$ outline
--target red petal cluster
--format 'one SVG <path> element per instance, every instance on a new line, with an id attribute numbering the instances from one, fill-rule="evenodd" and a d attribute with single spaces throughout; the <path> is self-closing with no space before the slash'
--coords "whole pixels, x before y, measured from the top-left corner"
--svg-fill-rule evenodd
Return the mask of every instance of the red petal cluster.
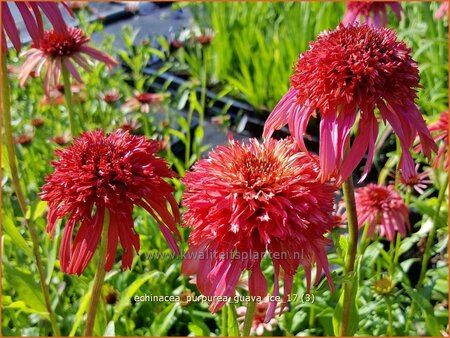
<path id="1" fill-rule="evenodd" d="M 122 269 L 131 267 L 134 251 L 139 252 L 139 235 L 134 231 L 132 214 L 134 205 L 142 207 L 154 217 L 173 251 L 179 255 L 179 249 L 172 234 L 179 235 L 176 225 L 180 218 L 178 207 L 172 193 L 175 189 L 163 179 L 175 176 L 164 160 L 155 156 L 158 144 L 143 137 L 133 136 L 120 130 L 106 136 L 102 130 L 84 133 L 67 148 L 55 151 L 58 158 L 53 164 L 55 171 L 47 177 L 41 193 L 42 200 L 47 201 L 49 207 L 47 231 L 53 235 L 57 220 L 67 217 L 60 249 L 61 270 L 68 273 L 81 274 L 91 259 L 101 239 L 105 210 L 108 209 L 110 216 L 108 239 L 108 251 L 105 269 L 110 270 L 114 262 L 119 240 L 123 250 L 122 259 Z M 80 226 L 72 243 L 74 228 L 79 222 Z M 167 201 L 170 205 L 171 214 L 167 207 Z"/>
<path id="2" fill-rule="evenodd" d="M 233 296 L 242 271 L 246 269 L 251 271 L 249 282 L 249 291 L 251 295 L 263 297 L 267 295 L 267 283 L 260 266 L 264 254 L 269 251 L 274 267 L 274 295 L 278 295 L 280 267 L 284 270 L 284 299 L 291 291 L 294 273 L 301 264 L 304 268 L 309 290 L 313 263 L 317 265 L 316 282 L 324 269 L 330 284 L 332 284 L 325 249 L 330 241 L 323 236 L 337 223 L 333 213 L 333 194 L 336 189 L 334 184 L 318 182 L 319 168 L 317 159 L 299 151 L 298 147 L 291 139 L 279 140 L 270 139 L 261 144 L 254 138 L 247 143 L 232 142 L 227 146 L 219 146 L 211 152 L 209 158 L 198 161 L 184 179 L 186 190 L 183 200 L 185 225 L 193 228 L 189 238 L 189 249 L 183 262 L 182 272 L 188 275 L 197 274 L 197 287 L 206 296 Z M 224 302 L 213 301 L 209 310 L 214 312 L 220 309 Z M 273 317 L 276 305 L 271 303 L 265 320 Z"/>
<path id="3" fill-rule="evenodd" d="M 404 42 L 397 41 L 395 31 L 385 28 L 378 28 L 365 24 L 355 23 L 346 27 L 342 25 L 335 30 L 321 34 L 316 41 L 310 44 L 310 49 L 299 56 L 294 73 L 291 78 L 291 88 L 274 109 L 266 123 L 264 135 L 269 138 L 274 129 L 279 129 L 288 123 L 292 134 L 299 143 L 302 150 L 306 151 L 303 139 L 310 117 L 319 112 L 321 118 L 320 127 L 320 163 L 323 171 L 322 179 L 326 180 L 335 175 L 342 181 L 349 177 L 367 152 L 368 156 L 362 180 L 365 178 L 371 166 L 374 148 L 378 133 L 378 121 L 374 111 L 377 107 L 382 119 L 390 123 L 394 131 L 398 136 L 403 150 L 400 165 L 403 175 L 407 179 L 415 174 L 414 163 L 410 153 L 416 134 L 420 137 L 424 152 L 429 157 L 432 150 L 438 150 L 415 103 L 416 89 L 419 85 L 418 68 Z M 350 131 L 360 115 L 358 133 L 347 155 L 346 149 L 350 141 Z"/>

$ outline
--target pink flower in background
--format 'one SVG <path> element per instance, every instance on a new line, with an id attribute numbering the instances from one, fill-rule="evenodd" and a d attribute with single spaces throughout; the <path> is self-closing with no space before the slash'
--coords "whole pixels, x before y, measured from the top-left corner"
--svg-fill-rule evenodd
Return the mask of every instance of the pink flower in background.
<path id="1" fill-rule="evenodd" d="M 112 89 L 107 91 L 106 92 L 101 94 L 101 96 L 102 100 L 108 104 L 113 104 L 117 102 L 120 98 L 121 97 L 120 92 L 116 89 Z"/>
<path id="2" fill-rule="evenodd" d="M 411 176 L 409 180 L 405 180 L 400 174 L 400 187 L 404 190 L 411 188 L 415 190 L 418 194 L 423 194 L 425 190 L 432 182 L 429 178 L 429 173 L 426 171 L 419 172 L 420 163 L 415 166 L 416 174 Z M 389 174 L 394 180 L 389 181 L 390 184 L 395 184 L 395 180 L 396 172 L 394 171 Z"/>
<path id="3" fill-rule="evenodd" d="M 134 228 L 133 221 L 133 209 L 135 205 L 143 208 L 155 219 L 174 254 L 180 254 L 174 235 L 181 238 L 176 225 L 180 220 L 178 206 L 172 194 L 175 189 L 163 179 L 175 177 L 175 173 L 170 170 L 166 161 L 155 156 L 157 143 L 143 137 L 133 136 L 120 130 L 105 136 L 102 130 L 83 133 L 70 147 L 56 151 L 58 159 L 52 163 L 55 168 L 54 172 L 48 176 L 40 194 L 41 198 L 48 203 L 47 231 L 53 236 L 57 220 L 67 217 L 62 238 L 60 252 L 61 271 L 71 274 L 81 274 L 92 258 L 101 238 L 105 213 L 109 210 L 110 218 L 108 233 L 108 251 L 104 270 L 109 271 L 113 266 L 119 241 L 123 250 L 122 259 L 122 270 L 132 267 L 133 251 L 139 252 L 140 239 Z M 77 223 L 79 227 L 74 240 L 73 233 Z"/>
<path id="4" fill-rule="evenodd" d="M 284 275 L 284 303 L 291 291 L 294 275 L 300 264 L 304 267 L 308 291 L 311 283 L 311 270 L 314 264 L 317 266 L 316 283 L 324 270 L 331 288 L 332 284 L 325 248 L 331 242 L 323 236 L 336 225 L 336 219 L 333 215 L 334 184 L 318 182 L 319 168 L 317 159 L 301 152 L 296 144 L 290 139 L 280 140 L 268 139 L 262 144 L 252 138 L 248 143 L 231 140 L 229 146 L 220 146 L 211 151 L 209 158 L 198 161 L 184 179 L 186 190 L 183 201 L 186 211 L 184 215 L 185 225 L 193 228 L 189 238 L 189 249 L 182 263 L 182 272 L 186 275 L 197 275 L 197 286 L 200 292 L 207 296 L 233 296 L 242 271 L 249 270 L 249 294 L 255 296 L 265 297 L 268 291 L 266 279 L 261 270 L 261 261 L 266 252 L 270 253 L 274 268 L 274 284 L 273 295 L 278 297 L 280 273 Z M 277 302 L 271 302 L 264 322 L 269 322 L 274 315 Z M 222 308 L 223 302 L 213 301 L 210 306 L 211 313 Z"/>
<path id="5" fill-rule="evenodd" d="M 278 320 L 275 318 L 270 319 L 266 324 L 265 319 L 269 305 L 269 303 L 267 300 L 263 302 L 257 303 L 255 312 L 251 328 L 250 334 L 255 334 L 258 336 L 262 336 L 266 332 L 272 332 L 274 328 L 278 325 Z M 236 308 L 238 322 L 240 322 L 240 330 L 242 331 L 243 329 L 245 317 L 247 310 L 248 309 L 244 306 Z"/>
<path id="6" fill-rule="evenodd" d="M 55 86 L 51 86 L 49 92 L 44 95 L 40 101 L 41 106 L 49 106 L 60 105 L 64 104 L 65 100 L 64 91 L 65 91 L 64 86 L 65 85 L 59 84 Z M 86 93 L 84 84 L 78 83 L 73 83 L 70 87 L 72 95 L 72 102 L 75 103 L 85 102 L 86 98 Z"/>
<path id="7" fill-rule="evenodd" d="M 130 112 L 139 110 L 143 113 L 150 113 L 150 107 L 156 107 L 160 106 L 163 101 L 168 95 L 168 93 L 149 93 L 145 92 L 141 93 L 137 92 L 123 104 L 123 108 L 125 111 Z"/>
<path id="8" fill-rule="evenodd" d="M 1 16 L 2 27 L 1 37 L 2 41 L 2 50 L 6 52 L 7 50 L 6 37 L 7 36 L 18 53 L 21 49 L 20 33 L 16 25 L 16 20 L 13 16 L 9 7 L 14 3 L 17 7 L 23 19 L 26 28 L 33 42 L 38 46 L 40 39 L 44 32 L 44 26 L 41 14 L 41 10 L 49 20 L 55 29 L 62 34 L 66 33 L 67 27 L 57 2 L 31 1 L 1 1 L 2 17 Z M 61 2 L 71 16 L 74 15 L 64 2 Z"/>
<path id="9" fill-rule="evenodd" d="M 118 63 L 107 54 L 87 45 L 90 40 L 79 28 L 70 27 L 65 34 L 53 29 L 44 33 L 37 45 L 33 43 L 30 49 L 23 54 L 26 59 L 21 68 L 19 76 L 20 84 L 23 86 L 34 69 L 39 76 L 43 67 L 46 66 L 46 71 L 44 83 L 44 88 L 47 95 L 49 94 L 51 82 L 53 82 L 56 86 L 59 82 L 63 65 L 67 69 L 72 76 L 79 82 L 83 82 L 78 71 L 74 65 L 77 65 L 89 72 L 91 71 L 90 62 L 86 56 L 87 56 L 105 63 L 108 68 L 110 68 Z"/>
<path id="10" fill-rule="evenodd" d="M 406 236 L 406 230 L 410 228 L 409 217 L 409 210 L 400 196 L 395 190 L 394 185 L 385 186 L 374 184 L 369 184 L 366 186 L 355 189 L 355 199 L 357 211 L 358 224 L 360 228 L 364 227 L 367 221 L 369 223 L 367 233 L 368 237 L 372 236 L 375 232 L 391 241 L 395 240 L 395 233 L 399 232 L 401 236 Z"/>
<path id="11" fill-rule="evenodd" d="M 434 139 L 436 143 L 440 142 L 441 144 L 437 153 L 437 155 L 433 163 L 433 167 L 436 169 L 443 165 L 444 169 L 448 171 L 449 165 L 448 149 L 449 145 L 449 115 L 448 111 L 444 111 L 446 112 L 441 113 L 439 118 L 436 122 L 429 124 L 428 128 L 432 134 Z"/>
<path id="12" fill-rule="evenodd" d="M 310 44 L 310 49 L 299 56 L 294 73 L 291 78 L 291 88 L 272 111 L 265 125 L 264 138 L 270 137 L 275 129 L 279 129 L 288 123 L 291 133 L 299 144 L 302 151 L 307 151 L 303 139 L 310 118 L 320 116 L 320 151 L 321 179 L 324 181 L 336 175 L 341 182 L 350 176 L 367 152 L 367 159 L 361 181 L 365 178 L 371 167 L 375 144 L 378 134 L 378 120 L 375 114 L 375 107 L 379 110 L 381 119 L 385 122 L 389 122 L 400 141 L 402 150 L 400 161 L 403 176 L 408 179 L 415 174 L 414 163 L 410 151 L 417 133 L 420 138 L 423 150 L 427 157 L 431 157 L 431 151 L 437 148 L 414 101 L 419 83 L 418 67 L 405 43 L 397 41 L 395 31 L 385 28 L 377 28 L 364 24 L 355 23 L 346 27 L 342 25 L 335 30 L 321 34 L 316 41 Z M 350 146 L 350 131 L 358 120 L 358 133 Z M 349 152 L 345 153 L 348 145 Z"/>
<path id="13" fill-rule="evenodd" d="M 353 23 L 363 16 L 365 22 L 376 27 L 383 27 L 387 25 L 388 17 L 388 7 L 390 7 L 400 21 L 402 9 L 400 2 L 376 1 L 366 1 L 362 2 L 356 1 L 351 1 L 347 3 L 346 13 L 342 22 L 345 26 Z"/>
<path id="14" fill-rule="evenodd" d="M 449 2 L 448 1 L 444 1 L 446 2 L 441 3 L 440 7 L 438 9 L 435 14 L 435 18 L 438 19 L 440 19 L 448 15 Z"/>
<path id="15" fill-rule="evenodd" d="M 54 136 L 50 139 L 51 141 L 60 146 L 64 146 L 70 143 L 71 141 L 71 137 L 70 132 L 67 131 L 62 134 Z"/>

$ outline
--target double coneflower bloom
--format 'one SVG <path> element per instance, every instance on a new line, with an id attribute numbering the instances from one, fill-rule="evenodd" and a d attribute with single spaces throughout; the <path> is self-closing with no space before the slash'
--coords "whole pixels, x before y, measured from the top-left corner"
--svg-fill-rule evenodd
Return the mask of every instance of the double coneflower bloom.
<path id="1" fill-rule="evenodd" d="M 180 218 L 177 204 L 172 194 L 175 189 L 164 180 L 175 176 L 164 160 L 155 156 L 158 144 L 143 137 L 131 136 L 127 132 L 117 131 L 107 136 L 100 130 L 81 134 L 70 147 L 55 151 L 58 158 L 53 164 L 55 171 L 47 177 L 41 193 L 42 200 L 47 201 L 49 207 L 47 231 L 53 235 L 57 220 L 66 218 L 60 251 L 61 271 L 72 274 L 81 274 L 89 263 L 100 241 L 106 213 L 109 213 L 108 243 L 105 270 L 110 270 L 114 262 L 119 241 L 122 248 L 122 269 L 131 268 L 134 251 L 138 252 L 140 245 L 139 235 L 134 231 L 132 212 L 135 205 L 145 209 L 157 222 L 171 249 L 178 255 L 179 251 L 174 235 L 180 236 L 176 226 Z M 74 239 L 73 234 L 78 224 L 79 226 Z"/>
<path id="2" fill-rule="evenodd" d="M 340 181 L 346 180 L 356 168 L 363 157 L 367 152 L 367 160 L 361 180 L 365 178 L 371 166 L 374 149 L 378 133 L 378 119 L 389 122 L 400 141 L 402 151 L 400 166 L 403 176 L 408 179 L 415 174 L 415 166 L 410 151 L 417 133 L 419 135 L 423 150 L 427 157 L 431 157 L 431 151 L 437 148 L 415 103 L 416 89 L 419 85 L 419 77 L 417 63 L 411 58 L 410 50 L 404 42 L 398 41 L 393 30 L 385 28 L 376 28 L 367 24 L 354 23 L 348 26 L 339 26 L 336 30 L 321 34 L 316 41 L 310 44 L 310 49 L 299 56 L 294 73 L 291 78 L 291 86 L 288 92 L 273 110 L 265 125 L 264 136 L 269 137 L 275 129 L 279 129 L 288 123 L 291 132 L 300 146 L 301 150 L 306 151 L 303 139 L 310 118 L 320 116 L 320 151 L 321 179 L 325 181 L 336 175 Z M 358 132 L 352 144 L 350 144 L 350 132 L 356 122 L 358 126 Z M 377 107 L 379 116 L 375 112 Z"/>
<path id="3" fill-rule="evenodd" d="M 397 232 L 402 236 L 405 236 L 407 231 L 410 227 L 409 216 L 409 210 L 400 196 L 395 190 L 394 185 L 385 186 L 374 184 L 370 184 L 355 190 L 355 199 L 358 217 L 358 223 L 359 227 L 363 227 L 367 224 L 367 236 L 370 237 L 376 232 L 382 237 L 386 237 L 389 241 L 393 241 Z"/>
<path id="4" fill-rule="evenodd" d="M 290 138 L 279 141 L 269 139 L 262 143 L 253 138 L 247 143 L 232 142 L 227 146 L 220 146 L 211 151 L 209 158 L 198 161 L 184 179 L 186 190 L 183 201 L 186 210 L 184 214 L 185 226 L 193 228 L 189 238 L 189 248 L 182 265 L 182 272 L 187 275 L 197 274 L 197 288 L 206 296 L 233 296 L 242 271 L 249 270 L 249 293 L 253 296 L 265 297 L 268 292 L 267 281 L 261 269 L 261 261 L 266 252 L 270 253 L 274 268 L 274 297 L 279 295 L 279 280 L 282 268 L 284 279 L 284 303 L 291 291 L 294 275 L 301 264 L 304 268 L 308 291 L 311 283 L 311 268 L 317 266 L 316 283 L 324 270 L 331 287 L 332 283 L 325 248 L 331 241 L 323 236 L 337 223 L 333 211 L 333 197 L 336 187 L 331 182 L 321 183 L 318 179 L 320 170 L 317 159 L 299 151 L 298 147 Z M 277 302 L 271 302 L 266 314 L 266 323 L 273 317 Z M 213 301 L 209 309 L 214 312 L 222 308 L 223 302 Z"/>

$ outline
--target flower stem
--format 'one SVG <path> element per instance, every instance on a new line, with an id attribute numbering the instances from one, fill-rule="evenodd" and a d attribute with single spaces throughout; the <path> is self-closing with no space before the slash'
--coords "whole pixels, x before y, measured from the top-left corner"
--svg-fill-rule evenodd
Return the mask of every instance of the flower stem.
<path id="1" fill-rule="evenodd" d="M 73 104 L 71 86 L 70 76 L 69 72 L 64 64 L 62 62 L 61 69 L 64 86 L 64 94 L 67 108 L 69 116 L 70 130 L 71 130 L 72 138 L 74 138 L 78 136 L 77 128 L 74 111 L 73 110 Z"/>
<path id="2" fill-rule="evenodd" d="M 366 222 L 364 226 L 362 235 L 361 236 L 360 244 L 358 249 L 358 253 L 361 257 L 366 247 L 369 243 L 368 242 L 367 234 L 369 226 L 370 226 L 369 222 Z"/>
<path id="3" fill-rule="evenodd" d="M 440 210 L 444 200 L 445 196 L 446 189 L 449 182 L 449 178 L 447 174 L 445 181 L 440 188 L 439 191 L 436 209 L 435 213 L 433 217 L 433 222 L 427 240 L 423 258 L 419 278 L 417 285 L 420 289 L 425 278 L 426 271 L 427 269 L 428 263 L 431 257 L 431 247 L 434 241 L 435 236 L 437 227 L 438 218 L 440 214 Z"/>
<path id="4" fill-rule="evenodd" d="M 31 219 L 27 219 L 27 205 L 23 191 L 21 187 L 17 165 L 12 132 L 10 96 L 10 91 L 7 68 L 7 62 L 6 53 L 3 53 L 2 57 L 2 110 L 4 119 L 5 139 L 9 164 L 15 193 L 32 241 L 33 252 L 36 262 L 39 278 L 40 285 L 42 290 L 46 307 L 51 324 L 54 336 L 61 336 L 55 315 L 52 309 L 49 293 L 49 289 L 46 281 L 43 264 L 39 249 L 40 248 L 36 229 Z"/>
<path id="5" fill-rule="evenodd" d="M 431 254 L 431 247 L 433 243 L 436 230 L 436 225 L 445 196 L 445 192 L 449 183 L 449 178 L 447 174 L 445 181 L 439 190 L 437 204 L 435 213 L 433 217 L 433 222 L 427 240 L 423 258 L 421 268 L 421 270 L 418 281 L 416 285 L 416 289 L 419 290 L 422 286 L 422 284 L 425 278 L 426 271 Z M 405 334 L 408 334 L 414 317 L 416 307 L 415 301 L 413 300 L 409 309 L 409 313 L 408 318 L 405 325 Z"/>
<path id="6" fill-rule="evenodd" d="M 386 335 L 388 336 L 392 336 L 393 334 L 393 321 L 392 308 L 392 304 L 391 304 L 389 299 L 387 298 L 385 298 L 385 300 L 388 312 L 388 326 Z"/>
<path id="7" fill-rule="evenodd" d="M 358 226 L 353 180 L 351 175 L 342 185 L 348 218 L 348 249 L 345 262 L 345 273 L 348 274 L 354 271 L 357 250 L 358 236 Z M 348 327 L 351 319 L 350 315 L 353 299 L 352 300 L 353 288 L 353 283 L 350 282 L 345 284 L 344 291 L 344 299 L 342 317 L 340 328 L 340 336 L 347 336 Z"/>
<path id="8" fill-rule="evenodd" d="M 250 335 L 252 325 L 256 308 L 256 302 L 253 301 L 249 301 L 248 304 L 246 313 L 244 321 L 244 325 L 242 335 L 244 337 L 246 337 Z"/>
<path id="9" fill-rule="evenodd" d="M 91 297 L 91 301 L 89 306 L 85 328 L 85 336 L 93 336 L 93 332 L 97 310 L 97 306 L 101 295 L 102 288 L 106 273 L 105 269 L 105 265 L 107 253 L 108 233 L 109 226 L 110 220 L 109 210 L 105 208 L 104 218 L 99 251 L 99 257 L 92 290 Z"/>
<path id="10" fill-rule="evenodd" d="M 221 326 L 222 324 L 221 331 L 221 336 L 223 337 L 227 337 L 228 335 L 227 329 L 228 321 L 228 308 L 226 305 L 222 307 L 222 321 Z"/>

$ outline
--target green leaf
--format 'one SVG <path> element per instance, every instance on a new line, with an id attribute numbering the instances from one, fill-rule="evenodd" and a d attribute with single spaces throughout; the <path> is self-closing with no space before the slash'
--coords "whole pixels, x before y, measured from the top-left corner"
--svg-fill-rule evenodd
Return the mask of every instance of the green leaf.
<path id="1" fill-rule="evenodd" d="M 4 273 L 4 277 L 10 285 L 12 287 L 16 290 L 19 298 L 32 310 L 36 313 L 47 313 L 47 310 L 44 301 L 41 289 L 39 285 L 34 279 L 31 273 L 26 272 L 18 268 L 13 267 L 8 263 L 4 261 L 3 263 Z"/>
<path id="2" fill-rule="evenodd" d="M 45 211 L 47 206 L 47 202 L 39 200 L 37 202 L 33 203 L 32 207 L 28 209 L 26 217 L 28 218 L 26 219 L 30 219 L 32 214 L 32 220 L 34 221 L 38 218 L 42 216 Z"/>
<path id="3" fill-rule="evenodd" d="M 94 326 L 94 336 L 101 336 L 104 332 L 105 328 L 107 325 L 107 316 L 105 307 L 105 303 L 101 297 L 98 303 L 97 308 Z"/>
<path id="4" fill-rule="evenodd" d="M 181 132 L 177 130 L 173 129 L 169 129 L 168 132 L 181 140 L 185 145 L 186 143 L 186 139 L 185 134 L 184 134 Z"/>
<path id="5" fill-rule="evenodd" d="M 78 328 L 80 324 L 83 319 L 84 314 L 87 310 L 91 296 L 92 288 L 90 288 L 90 290 L 81 298 L 79 307 L 77 312 L 75 316 L 75 320 L 71 330 L 69 334 L 70 337 L 73 337 L 75 335 Z"/>
<path id="6" fill-rule="evenodd" d="M 237 321 L 237 315 L 236 310 L 234 304 L 230 303 L 223 306 L 228 306 L 228 324 L 227 326 L 228 336 L 235 337 L 239 336 L 239 325 Z"/>
<path id="7" fill-rule="evenodd" d="M 339 240 L 339 245 L 343 253 L 343 256 L 345 256 L 347 252 L 348 248 L 348 243 L 347 239 L 344 235 L 340 235 Z"/>
<path id="8" fill-rule="evenodd" d="M 188 328 L 190 332 L 194 334 L 194 336 L 206 336 L 203 332 L 202 328 L 191 322 L 191 323 L 188 324 Z"/>
<path id="9" fill-rule="evenodd" d="M 189 131 L 190 129 L 189 123 L 188 122 L 184 117 L 180 116 L 179 116 L 177 120 L 180 127 L 185 131 Z"/>
<path id="10" fill-rule="evenodd" d="M 356 271 L 351 272 L 353 279 L 346 283 L 351 283 L 352 287 L 352 298 L 350 312 L 350 317 L 348 325 L 347 336 L 353 336 L 358 329 L 359 325 L 359 315 L 357 307 L 358 281 L 358 277 L 359 265 L 357 262 L 356 267 Z M 339 300 L 337 304 L 334 312 L 332 321 L 333 325 L 333 329 L 335 336 L 340 336 L 340 327 L 342 319 L 343 309 L 344 303 L 345 285 L 344 283 L 342 290 Z"/>
<path id="11" fill-rule="evenodd" d="M 162 312 L 158 314 L 150 327 L 150 331 L 153 336 L 166 336 L 169 330 L 176 320 L 175 313 L 180 306 L 178 302 L 174 303 L 170 303 Z"/>
<path id="12" fill-rule="evenodd" d="M 195 135 L 195 139 L 197 142 L 201 142 L 203 140 L 204 134 L 204 130 L 202 126 L 198 126 L 195 130 L 194 137 Z"/>
<path id="13" fill-rule="evenodd" d="M 189 329 L 194 335 L 199 336 L 207 337 L 211 335 L 211 333 L 209 327 L 204 323 L 203 319 L 200 318 L 196 316 L 191 311 L 190 313 L 192 321 L 192 322 L 188 324 Z"/>
<path id="14" fill-rule="evenodd" d="M 6 233 L 11 239 L 14 244 L 18 247 L 26 254 L 30 257 L 33 255 L 31 247 L 29 246 L 23 237 L 17 229 L 11 217 L 11 216 L 6 213 L 3 217 L 3 227 Z"/>
<path id="15" fill-rule="evenodd" d="M 116 306 L 115 305 L 114 318 L 116 320 L 119 318 L 121 313 L 125 308 L 131 304 L 131 299 L 136 293 L 139 289 L 144 283 L 160 274 L 158 270 L 145 275 L 142 275 L 131 284 L 128 288 L 123 291 L 121 295 L 120 300 Z"/>
<path id="16" fill-rule="evenodd" d="M 17 302 L 13 302 L 6 306 L 4 304 L 3 307 L 5 309 L 10 309 L 19 310 L 26 313 L 34 314 L 38 314 L 43 316 L 46 317 L 48 316 L 48 312 L 47 311 L 43 312 L 37 312 L 36 310 L 29 308 L 25 302 L 23 301 L 15 301 Z"/>
<path id="17" fill-rule="evenodd" d="M 425 316 L 425 323 L 427 328 L 429 332 L 432 336 L 440 336 L 440 330 L 441 328 L 438 323 L 434 315 L 433 307 L 429 301 L 419 292 L 415 290 L 404 284 L 402 284 L 404 288 L 408 294 L 418 305 L 422 309 Z"/>

